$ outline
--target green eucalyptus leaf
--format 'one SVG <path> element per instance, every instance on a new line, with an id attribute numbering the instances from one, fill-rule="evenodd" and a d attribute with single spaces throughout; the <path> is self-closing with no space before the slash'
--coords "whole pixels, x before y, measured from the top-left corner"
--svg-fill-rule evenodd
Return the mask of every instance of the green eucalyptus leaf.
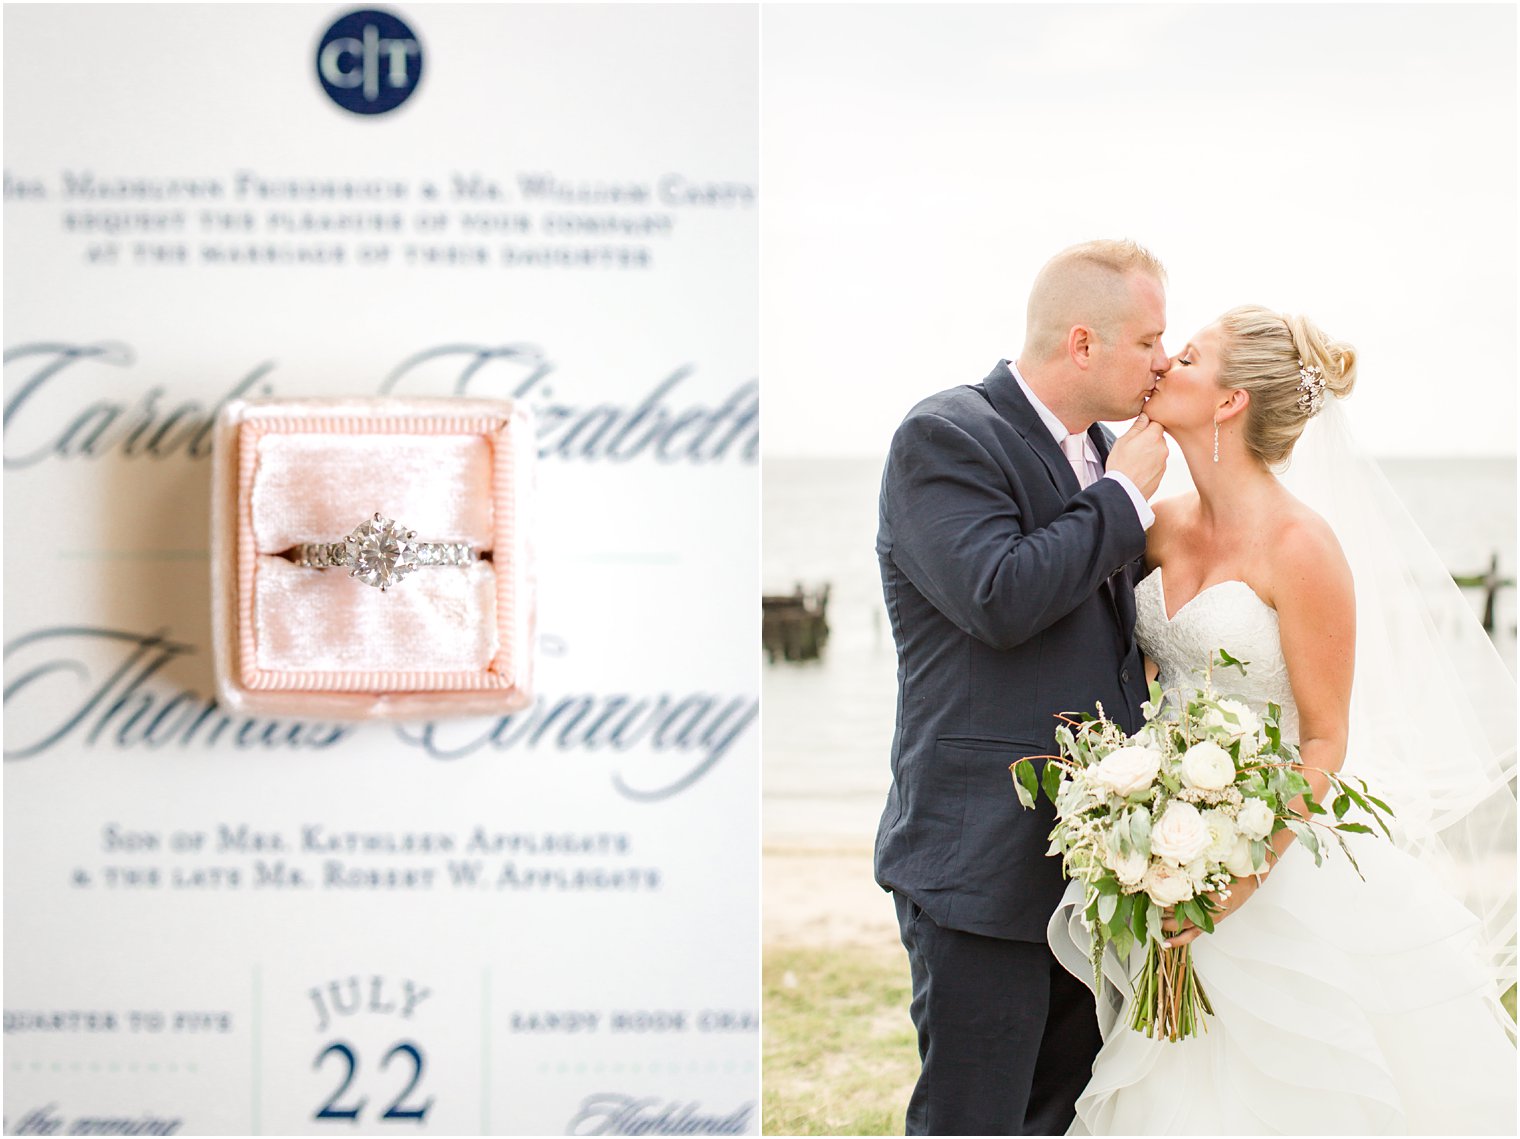
<path id="1" fill-rule="evenodd" d="M 1322 863 L 1322 854 L 1319 840 L 1309 824 L 1296 820 L 1288 820 L 1286 824 L 1311 853 L 1315 857 L 1316 867 Z"/>
<path id="2" fill-rule="evenodd" d="M 1035 795 L 1037 787 L 1033 766 L 1028 759 L 1018 761 L 1012 765 L 1012 769 L 1017 794 L 1021 805 L 1026 808 L 1033 808 L 1035 804 Z"/>
<path id="3" fill-rule="evenodd" d="M 1123 894 L 1119 897 L 1111 927 L 1117 934 L 1117 930 L 1127 927 L 1134 900 L 1134 895 Z"/>
<path id="4" fill-rule="evenodd" d="M 1135 942 L 1135 937 L 1127 926 L 1119 929 L 1113 937 L 1111 943 L 1116 953 L 1122 961 L 1126 958 Z"/>
<path id="5" fill-rule="evenodd" d="M 1058 797 L 1062 780 L 1062 769 L 1056 764 L 1048 761 L 1044 766 L 1042 774 L 1042 781 L 1043 789 L 1048 800 L 1054 805 Z"/>
<path id="6" fill-rule="evenodd" d="M 1332 806 L 1334 814 L 1337 820 L 1343 819 L 1351 804 L 1350 797 L 1343 792 L 1335 797 Z"/>
<path id="7" fill-rule="evenodd" d="M 1152 821 L 1149 810 L 1143 806 L 1138 806 L 1131 812 L 1129 820 L 1129 830 L 1132 841 L 1137 851 L 1148 858 L 1150 854 L 1150 837 Z"/>
<path id="8" fill-rule="evenodd" d="M 1218 663 L 1223 667 L 1233 667 L 1238 668 L 1242 676 L 1246 675 L 1246 668 L 1249 662 L 1239 660 L 1221 648 L 1218 652 Z"/>
<path id="9" fill-rule="evenodd" d="M 1333 832 L 1341 849 L 1357 874 L 1364 882 L 1365 879 L 1355 858 L 1352 853 L 1350 848 L 1345 839 L 1341 834 Z"/>
<path id="10" fill-rule="evenodd" d="M 1309 796 L 1312 790 L 1309 782 L 1305 776 L 1300 772 L 1291 768 L 1283 769 L 1285 792 L 1285 797 L 1290 798 L 1301 796 Z"/>
<path id="11" fill-rule="evenodd" d="M 1118 895 L 1113 893 L 1102 893 L 1098 899 L 1097 912 L 1099 922 L 1106 926 L 1111 924 L 1117 911 L 1118 903 Z"/>
<path id="12" fill-rule="evenodd" d="M 1373 833 L 1372 828 L 1362 823 L 1348 822 L 1335 825 L 1334 830 L 1341 832 L 1348 833 L 1370 834 Z"/>

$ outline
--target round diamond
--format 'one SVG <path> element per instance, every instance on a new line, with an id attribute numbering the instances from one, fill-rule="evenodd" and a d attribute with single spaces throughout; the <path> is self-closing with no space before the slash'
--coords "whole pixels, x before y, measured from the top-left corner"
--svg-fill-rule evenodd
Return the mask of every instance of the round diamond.
<path id="1" fill-rule="evenodd" d="M 347 562 L 353 576 L 367 584 L 384 590 L 398 581 L 418 566 L 415 534 L 378 514 L 356 527 L 346 540 Z"/>

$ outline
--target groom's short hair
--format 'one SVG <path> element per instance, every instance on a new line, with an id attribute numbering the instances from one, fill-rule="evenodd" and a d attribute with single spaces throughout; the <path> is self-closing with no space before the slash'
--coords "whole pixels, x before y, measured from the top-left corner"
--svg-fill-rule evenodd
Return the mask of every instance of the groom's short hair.
<path id="1" fill-rule="evenodd" d="M 1131 300 L 1127 279 L 1135 272 L 1148 274 L 1164 285 L 1167 276 L 1160 260 L 1134 240 L 1101 239 L 1069 247 L 1052 257 L 1039 272 L 1031 289 L 1027 311 L 1025 349 L 1034 359 L 1046 360 L 1061 350 L 1072 327 L 1079 324 L 1091 327 L 1106 341 L 1113 335 L 1115 323 L 1125 314 Z"/>

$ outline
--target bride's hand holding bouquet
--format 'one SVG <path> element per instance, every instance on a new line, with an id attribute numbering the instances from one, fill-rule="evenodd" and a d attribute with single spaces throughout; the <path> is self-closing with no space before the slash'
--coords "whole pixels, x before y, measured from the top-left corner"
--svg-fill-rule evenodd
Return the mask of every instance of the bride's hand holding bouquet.
<path id="1" fill-rule="evenodd" d="M 1058 817 L 1048 854 L 1061 855 L 1066 876 L 1083 883 L 1084 923 L 1092 934 L 1092 964 L 1101 987 L 1105 949 L 1111 947 L 1122 962 L 1142 942 L 1147 956 L 1134 981 L 1133 1029 L 1173 1041 L 1198 1034 L 1211 1007 L 1192 967 L 1189 943 L 1243 903 L 1281 851 L 1273 842 L 1301 841 L 1319 865 L 1323 856 L 1323 836 L 1332 836 L 1355 867 L 1345 834 L 1373 832 L 1366 823 L 1345 820 L 1355 807 L 1386 834 L 1390 808 L 1359 781 L 1335 772 L 1319 772 L 1335 795 L 1329 808 L 1322 806 L 1312 789 L 1297 748 L 1281 738 L 1281 708 L 1270 704 L 1262 717 L 1244 703 L 1215 692 L 1213 666 L 1245 670 L 1246 663 L 1220 651 L 1201 689 L 1166 694 L 1152 681 L 1142 728 L 1130 736 L 1103 715 L 1063 721 L 1055 733 L 1061 755 L 1024 758 L 1010 765 L 1020 802 L 1031 808 L 1041 790 L 1054 805 Z M 1037 775 L 1035 759 L 1046 761 Z"/>

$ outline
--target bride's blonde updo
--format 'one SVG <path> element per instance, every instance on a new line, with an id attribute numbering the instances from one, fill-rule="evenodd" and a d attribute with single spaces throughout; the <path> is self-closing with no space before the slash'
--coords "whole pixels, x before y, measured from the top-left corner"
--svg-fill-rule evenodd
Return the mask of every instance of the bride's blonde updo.
<path id="1" fill-rule="evenodd" d="M 1356 379 L 1356 352 L 1350 344 L 1330 340 L 1319 327 L 1305 317 L 1281 314 L 1260 306 L 1249 305 L 1233 308 L 1218 320 L 1222 335 L 1218 382 L 1222 388 L 1249 391 L 1251 401 L 1245 413 L 1244 441 L 1253 455 L 1273 467 L 1285 461 L 1314 410 L 1306 409 L 1300 368 L 1318 368 L 1324 384 L 1324 397 L 1345 398 L 1351 391 Z"/>

